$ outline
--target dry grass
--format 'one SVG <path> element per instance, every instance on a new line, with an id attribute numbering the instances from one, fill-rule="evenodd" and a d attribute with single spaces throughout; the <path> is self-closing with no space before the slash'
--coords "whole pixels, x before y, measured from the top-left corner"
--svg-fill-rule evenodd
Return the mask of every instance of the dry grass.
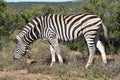
<path id="1" fill-rule="evenodd" d="M 64 64 L 59 64 L 58 62 L 51 67 L 49 65 L 51 61 L 51 56 L 49 50 L 49 45 L 40 41 L 36 41 L 35 43 L 30 46 L 30 50 L 27 55 L 20 60 L 18 61 L 14 61 L 12 58 L 13 51 L 15 47 L 15 44 L 12 42 L 7 45 L 9 46 L 4 47 L 0 53 L 0 80 L 21 80 L 20 76 L 24 78 L 22 80 L 27 79 L 25 80 L 33 80 L 32 77 L 36 79 L 34 80 L 113 80 L 118 80 L 120 79 L 119 74 L 120 76 L 120 53 L 116 55 L 109 55 L 108 58 L 108 64 L 106 65 L 104 65 L 101 59 L 100 55 L 96 55 L 94 60 L 94 64 L 88 69 L 85 69 L 86 61 L 87 63 L 88 56 L 83 56 L 82 53 L 76 52 L 77 51 L 72 51 L 69 49 L 64 45 L 60 45 L 61 47 L 62 52 L 61 53 L 63 57 L 64 61 Z M 2 73 L 6 73 L 4 75 L 4 77 Z M 29 79 L 29 75 L 30 77 L 31 75 L 31 79 Z M 25 71 L 25 72 L 23 71 L 24 69 Z M 24 72 L 21 72 L 22 71 Z"/>

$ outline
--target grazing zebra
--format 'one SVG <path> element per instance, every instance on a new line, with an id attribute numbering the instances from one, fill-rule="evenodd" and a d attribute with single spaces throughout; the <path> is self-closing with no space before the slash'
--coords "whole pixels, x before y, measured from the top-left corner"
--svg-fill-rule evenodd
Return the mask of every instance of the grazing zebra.
<path id="1" fill-rule="evenodd" d="M 83 13 L 85 14 L 63 15 L 51 14 L 49 15 L 37 17 L 32 20 L 32 21 L 25 25 L 25 26 L 17 36 L 16 35 L 17 43 L 16 48 L 13 57 L 14 59 L 18 59 L 24 55 L 28 51 L 27 48 L 31 43 L 38 39 L 41 39 L 46 40 L 49 42 L 50 46 L 51 58 L 52 56 L 51 65 L 50 63 L 51 67 L 55 61 L 56 62 L 55 58 L 55 54 L 57 54 L 58 59 L 60 63 L 63 63 L 63 60 L 60 53 L 60 49 L 59 47 L 58 40 L 65 41 L 65 42 L 69 42 L 79 40 L 80 36 L 82 35 L 84 36 L 88 46 L 89 52 L 90 53 L 88 61 L 86 65 L 86 69 L 87 68 L 91 65 L 93 60 L 93 56 L 95 52 L 96 48 L 98 48 L 98 49 L 101 53 L 103 61 L 105 64 L 107 63 L 105 51 L 104 47 L 99 39 L 100 32 L 100 28 L 103 28 L 105 40 L 106 44 L 108 39 L 107 34 L 107 29 L 100 18 L 96 15 L 91 14 L 87 13 Z"/>

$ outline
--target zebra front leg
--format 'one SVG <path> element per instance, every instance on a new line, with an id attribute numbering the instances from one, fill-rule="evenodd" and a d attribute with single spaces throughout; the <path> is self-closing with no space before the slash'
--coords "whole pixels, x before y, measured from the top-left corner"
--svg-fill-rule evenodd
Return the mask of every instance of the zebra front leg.
<path id="1" fill-rule="evenodd" d="M 61 56 L 60 51 L 59 45 L 55 47 L 56 52 L 58 59 L 60 63 L 63 63 L 63 60 Z"/>
<path id="2" fill-rule="evenodd" d="M 58 43 L 58 39 L 56 38 L 55 38 L 50 41 L 50 42 L 53 47 L 54 50 L 57 55 L 58 59 L 60 63 L 63 63 L 63 60 L 60 53 L 60 48 Z"/>
<path id="3" fill-rule="evenodd" d="M 55 56 L 55 52 L 52 46 L 50 44 L 50 50 L 52 59 L 51 62 L 50 66 L 54 66 L 53 65 L 56 61 Z"/>
<path id="4" fill-rule="evenodd" d="M 60 63 L 63 63 L 63 60 L 60 53 L 61 52 L 60 49 L 58 42 L 57 38 L 56 40 L 55 38 L 55 44 L 53 44 L 55 52 L 56 52 L 58 59 Z"/>
<path id="5" fill-rule="evenodd" d="M 95 52 L 95 50 L 96 50 L 94 45 L 92 46 L 88 46 L 89 52 L 90 53 L 88 61 L 86 65 L 86 69 L 87 68 L 92 64 L 93 60 L 93 56 Z"/>

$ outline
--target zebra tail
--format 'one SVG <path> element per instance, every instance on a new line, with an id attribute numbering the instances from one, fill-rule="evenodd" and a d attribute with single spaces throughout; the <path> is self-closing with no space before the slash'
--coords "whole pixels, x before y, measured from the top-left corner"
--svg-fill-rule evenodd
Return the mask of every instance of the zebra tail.
<path id="1" fill-rule="evenodd" d="M 108 38 L 108 32 L 107 27 L 103 24 L 105 23 L 102 23 L 102 27 L 104 32 L 104 41 L 106 46 L 109 47 Z"/>

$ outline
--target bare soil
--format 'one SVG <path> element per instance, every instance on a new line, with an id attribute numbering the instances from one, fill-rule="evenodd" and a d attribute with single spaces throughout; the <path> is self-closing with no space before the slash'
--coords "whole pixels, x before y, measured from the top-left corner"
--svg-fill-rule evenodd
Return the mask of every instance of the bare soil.
<path id="1" fill-rule="evenodd" d="M 0 71 L 0 80 L 2 79 L 5 80 L 59 80 L 57 76 L 53 76 L 47 75 L 43 74 L 45 75 L 38 73 L 40 74 L 35 74 L 27 73 L 29 72 L 25 69 L 23 70 L 12 70 L 8 71 L 4 70 L 5 71 Z M 85 80 L 87 79 L 79 78 L 77 79 L 80 80 Z M 8 78 L 7 79 L 3 79 L 6 78 L 6 77 L 8 76 Z"/>
<path id="2" fill-rule="evenodd" d="M 42 76 L 44 76 L 41 74 L 32 74 L 27 72 L 27 70 L 13 70 L 9 71 L 0 71 L 0 77 L 3 78 L 7 76 L 11 76 L 12 78 L 12 80 L 36 80 L 40 78 Z M 48 80 L 54 80 L 54 78 L 48 75 L 44 75 L 45 79 L 46 77 L 47 79 Z M 43 78 L 43 80 L 44 80 L 44 79 Z"/>

